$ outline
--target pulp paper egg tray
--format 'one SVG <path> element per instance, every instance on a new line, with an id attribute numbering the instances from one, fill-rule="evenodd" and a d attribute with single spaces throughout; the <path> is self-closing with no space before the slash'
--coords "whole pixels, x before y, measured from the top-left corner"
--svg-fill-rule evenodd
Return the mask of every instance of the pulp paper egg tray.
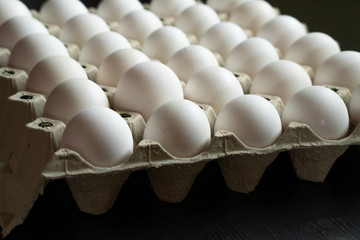
<path id="1" fill-rule="evenodd" d="M 65 179 L 80 210 L 92 214 L 103 214 L 111 208 L 122 186 L 132 172 L 140 170 L 146 171 L 154 191 L 158 198 L 167 202 L 180 202 L 185 198 L 197 176 L 209 161 L 217 160 L 228 188 L 237 192 L 248 193 L 254 190 L 267 168 L 276 158 L 280 152 L 287 151 L 289 155 L 298 178 L 315 182 L 323 182 L 336 159 L 344 153 L 350 145 L 360 144 L 360 127 L 352 125 L 348 137 L 338 140 L 326 140 L 318 136 L 305 124 L 292 122 L 276 143 L 266 148 L 256 148 L 248 147 L 231 132 L 224 131 L 212 132 L 212 140 L 210 146 L 203 152 L 191 158 L 178 158 L 173 156 L 156 142 L 142 139 L 145 123 L 141 115 L 134 112 L 119 112 L 129 125 L 133 135 L 135 147 L 134 153 L 127 162 L 113 167 L 95 167 L 82 158 L 77 152 L 67 149 L 59 149 L 61 137 L 66 125 L 60 121 L 42 117 L 43 110 L 46 100 L 43 95 L 24 91 L 27 75 L 23 70 L 1 67 L 0 72 L 0 110 L 0 152 L 0 223 L 5 236 L 16 226 L 22 223 L 39 195 L 42 194 L 47 182 L 56 179 Z M 349 102 L 351 95 L 349 89 L 333 86 L 329 86 L 341 96 L 345 103 Z M 207 115 L 212 129 L 216 119 L 214 111 L 209 105 L 199 104 Z M 281 113 L 284 105 L 278 96 L 265 96 L 277 109 Z M 238 73 L 238 78 L 247 93 L 252 81 L 244 74 Z M 83 64 L 90 79 L 95 80 L 97 68 L 88 64 Z M 0 49 L 0 65 L 5 66 L 10 50 Z M 113 87 L 101 86 L 112 104 L 115 91 Z M 69 43 L 68 48 L 72 56 L 78 56 L 78 47 Z"/>

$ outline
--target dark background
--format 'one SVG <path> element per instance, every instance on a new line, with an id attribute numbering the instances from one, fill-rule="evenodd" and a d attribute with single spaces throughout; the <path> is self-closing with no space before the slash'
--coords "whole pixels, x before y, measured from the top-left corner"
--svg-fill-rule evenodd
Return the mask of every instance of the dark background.
<path id="1" fill-rule="evenodd" d="M 344 155 L 337 160 L 324 183 L 313 183 L 300 180 L 296 178 L 287 153 L 282 153 L 268 168 L 255 191 L 249 194 L 236 193 L 227 189 L 216 162 L 209 163 L 197 178 L 187 198 L 181 204 L 170 204 L 158 200 L 152 190 L 146 173 L 142 171 L 133 173 L 123 187 L 113 208 L 106 214 L 99 216 L 86 214 L 79 211 L 64 180 L 56 180 L 48 185 L 43 196 L 40 196 L 23 225 L 16 228 L 6 239 L 127 239 L 257 239 L 347 239 L 360 239 L 360 151 L 358 146 L 352 146 Z M 279 8 L 283 14 L 291 15 L 308 24 L 310 31 L 321 31 L 330 35 L 340 43 L 342 50 L 360 50 L 360 1 L 356 0 L 333 1 L 329 0 L 271 0 L 270 4 Z M 37 8 L 41 5 L 42 1 L 25 1 L 28 7 Z M 98 1 L 86 1 L 87 6 L 96 6 Z"/>

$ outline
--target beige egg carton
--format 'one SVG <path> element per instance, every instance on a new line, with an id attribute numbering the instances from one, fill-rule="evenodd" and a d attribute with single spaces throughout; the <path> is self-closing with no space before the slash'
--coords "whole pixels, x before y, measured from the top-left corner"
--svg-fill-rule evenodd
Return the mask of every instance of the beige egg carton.
<path id="1" fill-rule="evenodd" d="M 212 134 L 211 144 L 205 151 L 191 158 L 178 158 L 172 155 L 156 142 L 142 139 L 145 123 L 141 115 L 133 112 L 119 112 L 124 118 L 132 131 L 135 145 L 134 152 L 128 161 L 115 167 L 96 167 L 90 164 L 76 152 L 66 149 L 59 149 L 61 137 L 65 127 L 61 121 L 41 117 L 46 100 L 43 95 L 24 91 L 27 76 L 24 71 L 5 67 L 0 69 L 0 106 L 2 110 L 0 117 L 0 193 L 0 225 L 5 236 L 16 226 L 23 222 L 39 194 L 42 194 L 47 182 L 56 179 L 65 179 L 69 186 L 80 210 L 93 214 L 102 214 L 111 208 L 123 184 L 132 172 L 142 170 L 147 172 L 152 188 L 159 199 L 168 202 L 181 202 L 187 195 L 195 179 L 208 162 L 214 160 L 218 162 L 227 187 L 235 192 L 248 193 L 254 190 L 267 168 L 276 158 L 280 152 L 287 151 L 298 178 L 315 182 L 323 182 L 336 159 L 344 153 L 349 146 L 360 143 L 360 126 L 353 126 L 347 137 L 339 140 L 325 140 L 318 136 L 305 124 L 292 122 L 275 144 L 265 148 L 248 147 L 231 132 L 221 131 Z M 200 104 L 206 114 L 213 129 L 216 116 L 211 106 Z M 329 86 L 341 96 L 347 104 L 351 95 L 347 89 L 333 86 Z M 283 107 L 281 99 L 275 96 L 263 96 L 271 102 L 281 114 Z M 102 86 L 112 106 L 115 91 L 113 87 Z M 248 84 L 249 78 L 241 74 L 237 77 L 243 77 Z"/>

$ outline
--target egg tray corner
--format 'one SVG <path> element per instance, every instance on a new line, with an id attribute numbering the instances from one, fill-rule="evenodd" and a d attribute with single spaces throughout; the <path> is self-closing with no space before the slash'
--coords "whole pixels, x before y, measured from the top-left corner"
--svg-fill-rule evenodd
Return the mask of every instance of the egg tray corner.
<path id="1" fill-rule="evenodd" d="M 43 95 L 24 91 L 27 75 L 23 71 L 10 68 L 0 68 L 0 107 L 5 110 L 0 113 L 0 194 L 0 222 L 4 235 L 8 234 L 14 227 L 22 223 L 34 203 L 48 181 L 56 179 L 66 179 L 80 210 L 93 214 L 102 214 L 111 208 L 123 184 L 133 171 L 143 170 L 147 172 L 152 188 L 159 199 L 168 202 L 180 202 L 185 198 L 197 176 L 209 161 L 215 160 L 219 163 L 222 174 L 228 188 L 237 192 L 248 193 L 254 190 L 267 168 L 276 158 L 279 152 L 288 151 L 289 155 L 298 178 L 315 182 L 323 182 L 336 159 L 344 153 L 349 146 L 359 144 L 360 140 L 359 126 L 353 126 L 349 135 L 341 140 L 325 140 L 316 135 L 306 124 L 292 122 L 276 143 L 266 148 L 256 148 L 248 147 L 231 132 L 221 131 L 212 134 L 213 138 L 209 147 L 197 156 L 189 158 L 178 158 L 173 156 L 156 142 L 142 139 L 145 123 L 140 114 L 131 112 L 121 112 L 133 133 L 135 145 L 135 151 L 128 161 L 117 166 L 108 168 L 96 167 L 88 163 L 77 153 L 68 149 L 59 149 L 61 138 L 65 125 L 59 121 L 41 117 L 46 100 Z M 217 117 L 210 106 L 203 104 L 201 106 L 207 115 L 212 128 Z M 328 86 L 339 94 L 346 103 L 352 96 L 347 89 Z M 283 105 L 279 97 L 273 96 L 265 96 L 281 113 Z M 112 104 L 115 88 L 102 86 Z"/>

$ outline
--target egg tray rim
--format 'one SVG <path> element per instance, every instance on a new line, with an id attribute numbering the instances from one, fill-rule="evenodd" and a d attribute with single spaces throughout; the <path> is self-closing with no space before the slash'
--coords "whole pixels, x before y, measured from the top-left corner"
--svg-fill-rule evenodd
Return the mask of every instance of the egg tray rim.
<path id="1" fill-rule="evenodd" d="M 244 143 L 233 133 L 225 130 L 221 130 L 215 133 L 208 148 L 199 154 L 193 157 L 181 158 L 174 156 L 163 148 L 159 143 L 149 140 L 141 140 L 135 148 L 134 152 L 127 161 L 118 165 L 111 167 L 96 167 L 89 163 L 79 155 L 82 160 L 82 164 L 84 168 L 88 168 L 89 171 L 82 171 L 82 173 L 94 174 L 99 173 L 103 174 L 113 171 L 133 171 L 145 169 L 152 167 L 158 168 L 166 165 L 190 164 L 201 161 L 209 161 L 232 155 L 263 155 L 277 152 L 281 152 L 296 149 L 310 149 L 314 147 L 343 146 L 356 145 L 360 144 L 360 123 L 344 138 L 337 140 L 327 140 L 320 137 L 305 123 L 291 122 L 287 129 L 285 130 L 276 143 L 264 148 L 249 147 Z M 142 151 L 150 152 L 154 148 L 162 153 L 161 159 L 145 161 L 137 159 L 138 156 L 147 156 L 137 152 Z M 50 172 L 45 172 L 44 177 L 51 179 L 57 178 L 52 177 Z M 40 117 L 41 121 L 48 121 L 46 118 Z M 64 149 L 59 148 L 54 152 L 63 151 Z M 289 141 L 289 139 L 296 139 L 299 141 Z M 49 165 L 51 163 L 49 158 Z M 302 138 L 306 135 L 305 139 Z"/>

